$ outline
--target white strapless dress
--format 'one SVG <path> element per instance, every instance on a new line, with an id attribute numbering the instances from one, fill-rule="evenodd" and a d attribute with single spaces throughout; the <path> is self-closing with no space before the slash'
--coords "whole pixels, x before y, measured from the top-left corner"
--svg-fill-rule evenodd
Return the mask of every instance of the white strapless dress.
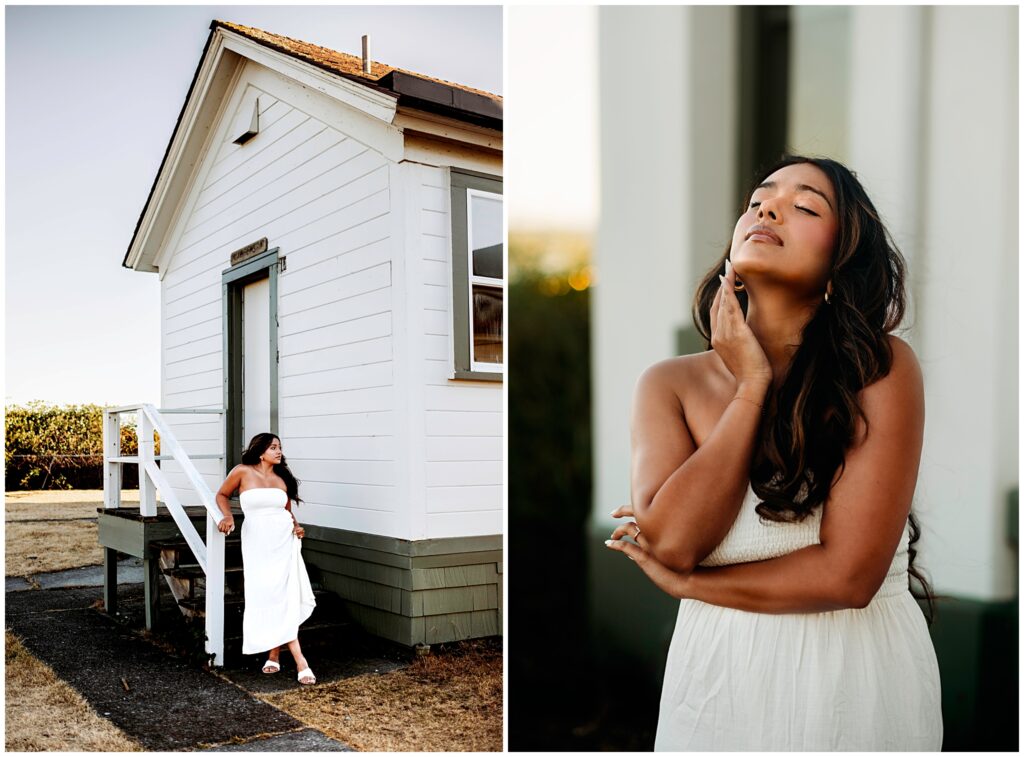
<path id="1" fill-rule="evenodd" d="M 910 528 L 908 521 L 888 574 L 874 598 L 866 607 L 819 613 L 770 614 L 750 612 L 682 599 L 666 665 L 655 744 L 656 751 L 939 751 L 943 740 L 939 669 L 925 618 L 909 590 L 907 569 Z M 762 522 L 754 509 L 759 500 L 749 486 L 736 521 L 721 544 L 700 564 L 709 567 L 770 559 L 820 542 L 821 506 L 802 523 Z"/>
<path id="2" fill-rule="evenodd" d="M 301 540 L 293 534 L 292 515 L 284 508 L 289 498 L 284 490 L 276 488 L 253 488 L 240 493 L 240 502 L 244 517 L 241 530 L 241 541 L 244 577 L 243 654 L 261 653 L 296 639 L 299 625 L 311 616 L 316 603 L 306 568 L 301 556 Z"/>

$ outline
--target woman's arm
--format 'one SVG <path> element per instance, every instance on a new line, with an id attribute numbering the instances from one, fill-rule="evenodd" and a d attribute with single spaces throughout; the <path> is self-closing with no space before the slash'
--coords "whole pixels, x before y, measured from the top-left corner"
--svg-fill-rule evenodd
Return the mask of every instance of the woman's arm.
<path id="1" fill-rule="evenodd" d="M 689 571 L 715 549 L 731 528 L 744 497 L 761 411 L 769 385 L 758 382 L 746 382 L 740 385 L 709 437 L 697 448 L 690 435 L 676 389 L 682 365 L 676 359 L 651 366 L 641 377 L 636 388 L 632 420 L 632 501 L 635 518 L 646 540 L 647 547 L 659 561 L 676 570 Z"/>
<path id="2" fill-rule="evenodd" d="M 722 541 L 734 521 L 746 491 L 751 460 L 764 401 L 773 379 L 773 371 L 762 348 L 747 323 L 734 291 L 735 274 L 727 260 L 726 273 L 710 307 L 711 348 L 736 380 L 736 392 L 710 435 L 697 450 L 687 428 L 678 396 L 665 376 L 665 363 L 655 367 L 639 381 L 633 417 L 632 504 L 647 546 L 658 559 L 675 568 L 688 571 L 705 558 Z"/>
<path id="3" fill-rule="evenodd" d="M 923 443 L 924 417 L 924 390 L 920 367 L 909 345 L 892 336 L 893 364 L 890 374 L 861 392 L 861 404 L 869 423 L 867 427 L 859 419 L 855 444 L 847 453 L 845 470 L 833 485 L 822 516 L 819 543 L 770 560 L 711 568 L 698 568 L 689 573 L 674 571 L 634 544 L 616 540 L 607 543 L 611 548 L 626 552 L 661 589 L 675 596 L 748 611 L 770 613 L 815 612 L 866 606 L 884 581 L 903 533 L 914 493 Z"/>
<path id="4" fill-rule="evenodd" d="M 291 509 L 292 500 L 289 498 L 285 506 L 292 518 L 293 522 L 293 533 L 301 539 L 304 537 L 304 528 L 300 525 Z"/>
<path id="5" fill-rule="evenodd" d="M 223 528 L 219 529 L 225 533 L 231 528 L 234 522 L 234 517 L 231 513 L 231 495 L 237 492 L 242 484 L 242 474 L 246 471 L 241 465 L 237 465 L 232 468 L 218 490 L 216 495 L 217 505 L 224 514 L 224 518 L 231 518 L 226 524 L 223 520 L 219 521 Z"/>

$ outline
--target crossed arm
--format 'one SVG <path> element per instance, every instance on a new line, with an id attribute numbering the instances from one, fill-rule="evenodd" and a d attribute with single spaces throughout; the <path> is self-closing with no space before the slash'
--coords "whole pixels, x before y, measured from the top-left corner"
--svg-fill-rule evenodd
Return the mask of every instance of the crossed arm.
<path id="1" fill-rule="evenodd" d="M 663 428 L 645 429 L 634 415 L 634 509 L 623 508 L 619 515 L 635 515 L 644 548 L 620 539 L 636 530 L 619 528 L 608 545 L 629 555 L 659 587 L 672 595 L 748 611 L 771 613 L 819 612 L 867 605 L 883 582 L 904 529 L 915 487 L 923 440 L 924 414 L 923 381 L 916 357 L 907 343 L 892 337 L 893 365 L 889 375 L 863 390 L 860 397 L 870 433 L 859 420 L 854 443 L 847 452 L 845 472 L 834 482 L 821 522 L 820 543 L 774 559 L 712 568 L 694 567 L 723 539 L 735 517 L 743 492 L 747 468 L 737 478 L 726 460 L 719 459 L 720 478 L 683 471 L 692 459 L 703 465 L 697 454 L 714 441 L 724 423 L 724 438 L 744 428 L 740 412 L 759 413 L 745 402 L 731 402 L 710 437 L 666 475 L 667 463 L 645 464 L 643 449 L 652 439 L 670 432 Z M 725 512 L 711 513 L 706 526 L 701 521 L 710 506 L 725 507 Z M 664 477 L 660 486 L 650 485 L 652 469 Z M 638 395 L 645 390 L 642 380 L 638 388 L 637 407 L 643 404 Z"/>

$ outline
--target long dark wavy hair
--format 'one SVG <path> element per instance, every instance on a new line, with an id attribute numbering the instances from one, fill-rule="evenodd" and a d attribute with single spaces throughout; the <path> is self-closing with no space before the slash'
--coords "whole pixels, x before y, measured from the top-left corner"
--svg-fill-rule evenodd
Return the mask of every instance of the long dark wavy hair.
<path id="1" fill-rule="evenodd" d="M 242 464 L 254 466 L 259 464 L 262 453 L 276 440 L 280 443 L 280 438 L 269 432 L 256 434 L 243 452 L 241 460 Z M 273 470 L 285 483 L 289 499 L 297 504 L 303 501 L 298 497 L 298 488 L 299 482 L 288 466 L 285 456 L 282 454 L 281 462 L 274 465 Z"/>
<path id="2" fill-rule="evenodd" d="M 906 307 L 905 262 L 854 172 L 832 159 L 785 154 L 778 162 L 759 172 L 744 200 L 741 213 L 746 211 L 756 187 L 775 171 L 794 164 L 809 163 L 821 169 L 830 180 L 835 194 L 838 228 L 832 263 L 830 304 L 821 303 L 803 330 L 802 338 L 780 387 L 767 395 L 750 474 L 751 487 L 761 501 L 755 509 L 763 519 L 798 523 L 828 499 L 836 471 L 845 469 L 846 452 L 854 440 L 856 418 L 868 421 L 857 399 L 858 392 L 888 374 L 893 363 L 887 337 L 902 321 Z M 699 284 L 692 306 L 695 326 L 711 348 L 710 309 L 731 251 L 731 245 Z M 911 512 L 908 573 L 920 583 L 923 593 L 914 596 L 927 601 L 929 626 L 934 621 L 935 597 L 927 580 L 913 565 L 921 528 Z M 749 302 L 745 290 L 736 293 L 745 316 Z"/>

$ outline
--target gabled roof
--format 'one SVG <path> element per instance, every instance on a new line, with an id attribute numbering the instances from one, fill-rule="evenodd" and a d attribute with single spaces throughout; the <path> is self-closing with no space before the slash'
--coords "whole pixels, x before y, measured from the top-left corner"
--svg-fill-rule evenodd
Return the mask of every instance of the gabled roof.
<path id="1" fill-rule="evenodd" d="M 389 113 L 388 120 L 393 119 L 397 108 L 437 114 L 453 120 L 501 132 L 503 123 L 502 98 L 494 94 L 376 62 L 371 62 L 371 74 L 364 74 L 360 57 L 230 22 L 213 20 L 208 38 L 167 148 L 122 263 L 124 267 L 139 269 L 140 260 L 145 261 L 142 270 L 153 270 L 154 243 L 150 239 L 156 226 L 155 236 L 159 239 L 166 229 L 169 213 L 162 207 L 168 194 L 181 196 L 183 172 L 177 166 L 198 160 L 198 147 L 202 140 L 191 136 L 195 127 L 208 126 L 214 111 L 205 103 L 212 92 L 225 90 L 227 79 L 217 76 L 218 58 L 212 51 L 223 46 L 225 37 L 234 35 L 366 88 L 366 98 L 377 102 L 377 113 Z M 356 91 L 351 84 L 340 85 Z M 382 107 L 381 102 L 392 103 Z"/>
<path id="2" fill-rule="evenodd" d="M 370 74 L 363 73 L 361 57 L 230 22 L 216 20 L 211 23 L 211 30 L 221 27 L 233 31 L 270 48 L 304 61 L 343 77 L 364 84 L 372 84 L 400 95 L 398 104 L 403 104 L 403 96 L 407 99 L 418 99 L 449 108 L 444 114 L 462 120 L 472 121 L 493 128 L 501 129 L 502 97 L 488 92 L 372 61 Z M 498 121 L 484 123 L 481 119 Z"/>

